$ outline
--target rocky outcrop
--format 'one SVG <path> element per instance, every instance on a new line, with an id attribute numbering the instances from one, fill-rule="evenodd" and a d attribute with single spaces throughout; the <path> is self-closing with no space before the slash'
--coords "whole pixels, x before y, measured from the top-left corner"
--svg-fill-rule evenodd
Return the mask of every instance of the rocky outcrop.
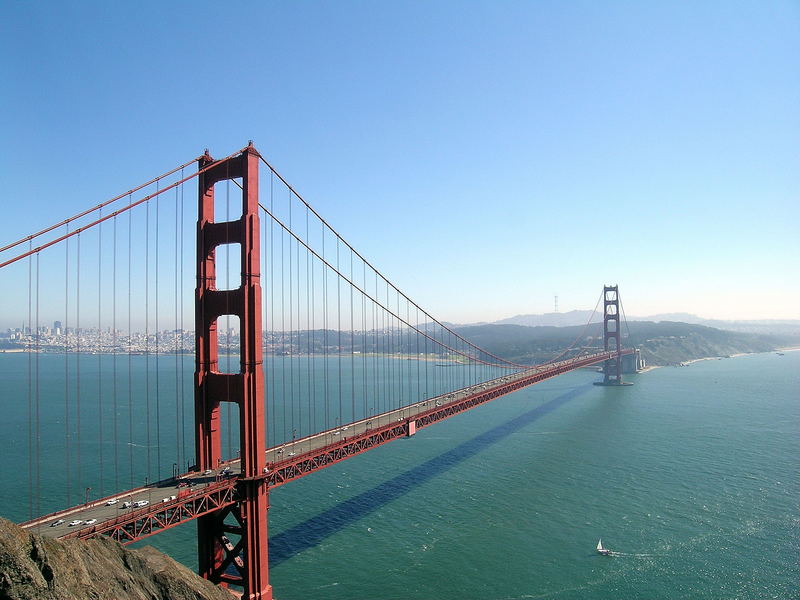
<path id="1" fill-rule="evenodd" d="M 184 566 L 152 548 L 128 549 L 107 537 L 85 541 L 72 539 L 60 541 L 32 534 L 8 521 L 0 518 L 0 600 L 161 600 L 232 600 L 232 594 L 201 578 Z"/>

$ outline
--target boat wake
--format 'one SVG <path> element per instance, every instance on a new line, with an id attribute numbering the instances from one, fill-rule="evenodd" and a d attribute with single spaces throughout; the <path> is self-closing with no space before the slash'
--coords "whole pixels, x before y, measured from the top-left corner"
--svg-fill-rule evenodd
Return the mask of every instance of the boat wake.
<path id="1" fill-rule="evenodd" d="M 596 549 L 597 553 L 603 556 L 617 557 L 630 558 L 646 558 L 656 556 L 655 554 L 645 553 L 629 553 L 614 551 L 603 547 L 602 540 L 599 540 Z"/>

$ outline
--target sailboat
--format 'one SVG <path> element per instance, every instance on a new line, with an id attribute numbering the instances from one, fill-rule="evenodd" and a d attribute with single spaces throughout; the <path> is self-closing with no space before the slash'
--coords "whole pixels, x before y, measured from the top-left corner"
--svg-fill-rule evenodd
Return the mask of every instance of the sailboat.
<path id="1" fill-rule="evenodd" d="M 611 554 L 611 550 L 603 547 L 602 545 L 602 541 L 601 538 L 598 542 L 596 549 L 599 554 L 605 556 L 610 556 Z"/>

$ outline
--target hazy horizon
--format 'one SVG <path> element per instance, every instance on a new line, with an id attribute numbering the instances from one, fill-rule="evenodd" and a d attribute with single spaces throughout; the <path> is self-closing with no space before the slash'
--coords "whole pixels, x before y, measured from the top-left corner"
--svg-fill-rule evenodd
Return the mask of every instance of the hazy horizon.
<path id="1" fill-rule="evenodd" d="M 800 217 L 798 155 L 800 135 L 800 5 L 792 2 L 723 4 L 461 3 L 447 0 L 435 3 L 323 4 L 252 5 L 245 19 L 224 5 L 200 2 L 191 9 L 163 4 L 9 4 L 0 27 L 0 69 L 9 86 L 0 103 L 8 122 L 0 146 L 6 159 L 0 166 L 4 189 L 2 243 L 16 240 L 118 194 L 208 150 L 224 157 L 253 139 L 258 149 L 338 232 L 406 294 L 442 322 L 468 323 L 550 312 L 557 294 L 560 311 L 591 309 L 604 284 L 618 284 L 626 312 L 635 316 L 683 312 L 721 320 L 800 319 Z M 164 227 L 179 208 L 177 195 L 162 202 L 162 229 L 150 229 L 163 243 L 149 258 L 149 269 L 163 268 L 160 293 L 150 288 L 151 311 L 176 322 L 170 269 L 184 269 L 179 311 L 189 320 L 194 286 L 194 192 L 188 188 L 179 205 L 187 213 L 180 261 L 165 253 L 178 243 Z M 64 248 L 42 255 L 41 303 L 29 307 L 28 264 L 0 270 L 2 328 L 27 320 L 54 321 L 67 301 L 63 292 L 43 289 L 63 279 Z M 87 233 L 81 247 L 90 278 L 111 271 L 109 257 L 91 262 L 99 244 Z M 89 323 L 91 304 L 110 312 L 113 300 L 90 290 L 80 301 Z M 120 39 L 148 39 L 134 54 Z M 119 230 L 103 229 L 104 239 L 124 234 L 127 221 L 120 219 Z M 270 180 L 261 183 L 264 202 L 269 201 Z M 231 52 L 246 52 L 247 60 L 231 60 Z M 142 290 L 133 304 L 148 302 Z"/>

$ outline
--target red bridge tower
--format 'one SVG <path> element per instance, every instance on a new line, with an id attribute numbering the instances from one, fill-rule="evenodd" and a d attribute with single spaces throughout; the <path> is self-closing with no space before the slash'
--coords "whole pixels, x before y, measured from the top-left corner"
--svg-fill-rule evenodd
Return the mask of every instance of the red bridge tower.
<path id="1" fill-rule="evenodd" d="M 264 382 L 262 372 L 262 340 L 258 187 L 259 156 L 252 143 L 237 156 L 219 161 L 198 176 L 199 205 L 197 239 L 196 340 L 195 404 L 196 466 L 201 471 L 218 468 L 221 458 L 221 402 L 238 404 L 240 439 L 241 474 L 237 487 L 238 503 L 198 518 L 199 571 L 202 576 L 218 584 L 242 586 L 246 599 L 272 600 L 272 592 L 268 577 L 267 513 L 269 504 L 266 477 L 264 402 Z M 240 321 L 240 373 L 219 373 L 217 321 L 222 315 L 237 315 Z M 215 255 L 217 246 L 239 243 L 241 250 L 241 284 L 237 289 L 217 290 L 215 274 Z M 242 213 L 239 219 L 216 223 L 214 212 L 214 184 L 236 178 L 242 179 Z M 201 170 L 216 162 L 207 152 L 198 161 Z M 226 534 L 231 534 L 239 540 L 234 544 Z"/>
<path id="2" fill-rule="evenodd" d="M 621 343 L 620 338 L 619 305 L 618 286 L 604 286 L 603 296 L 604 302 L 604 350 L 609 351 L 612 340 L 616 351 L 616 358 L 604 361 L 604 376 L 603 385 L 623 385 L 622 376 Z"/>

